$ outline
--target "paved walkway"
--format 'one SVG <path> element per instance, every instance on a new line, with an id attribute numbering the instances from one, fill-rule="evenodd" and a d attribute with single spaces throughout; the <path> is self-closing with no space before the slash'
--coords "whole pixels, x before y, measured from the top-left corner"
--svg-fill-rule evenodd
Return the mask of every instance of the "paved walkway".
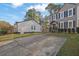
<path id="1" fill-rule="evenodd" d="M 20 38 L 16 39 L 13 41 L 5 45 L 1 46 L 0 47 L 0 56 L 47 56 L 54 55 L 52 56 L 56 55 L 60 48 L 62 46 L 66 39 L 64 38 L 59 37 L 55 37 L 50 34 L 40 34 L 42 35 L 37 35 L 25 38 Z"/>

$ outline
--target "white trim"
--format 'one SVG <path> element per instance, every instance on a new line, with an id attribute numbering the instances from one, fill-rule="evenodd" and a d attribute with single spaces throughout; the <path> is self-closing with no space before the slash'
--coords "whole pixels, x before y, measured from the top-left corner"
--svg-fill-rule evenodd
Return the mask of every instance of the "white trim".
<path id="1" fill-rule="evenodd" d="M 60 28 L 63 29 L 64 29 L 64 21 L 60 21 Z M 62 26 L 61 28 L 61 24 L 63 24 Z"/>
<path id="2" fill-rule="evenodd" d="M 60 13 L 60 19 L 63 19 L 64 17 L 64 11 L 58 13 Z M 63 15 L 63 16 L 62 17 L 62 15 Z"/>
<path id="3" fill-rule="evenodd" d="M 71 9 L 68 9 L 68 17 L 72 17 L 73 15 L 73 8 L 69 8 Z M 72 10 L 72 15 L 69 16 L 69 11 Z"/>
<path id="4" fill-rule="evenodd" d="M 69 28 L 73 28 L 73 20 L 68 20 L 68 28 Z M 69 22 L 72 22 L 72 26 L 71 27 L 69 26 Z"/>

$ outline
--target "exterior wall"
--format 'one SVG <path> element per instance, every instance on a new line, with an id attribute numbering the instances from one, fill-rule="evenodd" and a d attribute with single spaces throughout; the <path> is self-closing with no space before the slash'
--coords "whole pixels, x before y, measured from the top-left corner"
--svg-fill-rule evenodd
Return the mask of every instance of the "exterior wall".
<path id="1" fill-rule="evenodd" d="M 77 27 L 79 27 L 79 18 L 77 21 Z"/>
<path id="2" fill-rule="evenodd" d="M 41 32 L 42 30 L 42 28 L 39 24 L 32 20 L 29 21 L 27 21 L 16 24 L 18 25 L 17 29 L 18 27 L 18 32 L 22 33 L 21 34 L 29 32 Z M 35 26 L 35 30 L 31 28 L 33 27 Z"/>
<path id="3" fill-rule="evenodd" d="M 65 3 L 63 8 L 61 8 L 61 10 L 59 11 L 59 13 L 63 12 L 63 11 L 69 11 L 69 9 L 72 9 L 75 8 L 75 15 L 69 16 L 69 14 L 68 14 L 68 17 L 63 17 L 61 19 L 57 19 L 57 20 L 60 24 L 62 22 L 64 23 L 64 22 L 68 22 L 68 28 L 69 28 L 69 23 L 71 21 L 73 26 L 73 21 L 75 21 L 75 25 L 77 24 L 77 7 L 76 7 L 77 5 L 74 4 L 71 4 L 71 3 L 69 4 L 69 3 L 66 3 L 66 4 Z M 73 27 L 71 27 L 75 29 L 77 26 Z M 63 26 L 65 26 L 63 25 Z M 65 28 L 65 27 L 64 27 Z"/>
<path id="4" fill-rule="evenodd" d="M 77 4 L 77 12 L 78 10 L 77 15 L 77 27 L 79 27 L 79 4 Z"/>
<path id="5" fill-rule="evenodd" d="M 79 4 L 69 3 L 65 3 L 63 7 L 57 12 L 54 14 L 54 18 L 53 21 L 57 22 L 58 28 L 58 30 L 62 30 L 63 31 L 67 30 L 68 32 L 68 30 L 71 31 L 76 32 L 77 27 L 79 27 L 79 11 L 78 13 L 79 9 Z M 72 10 L 72 14 L 73 15 L 69 16 L 71 14 L 69 14 L 70 10 Z M 73 8 L 75 11 L 75 16 L 73 13 Z M 66 14 L 64 17 L 64 13 L 67 13 L 68 13 L 68 15 Z M 55 26 L 51 24 L 50 24 L 50 26 Z M 64 11 L 65 11 L 66 12 L 64 12 Z M 52 28 L 52 30 L 53 30 L 53 29 Z"/>

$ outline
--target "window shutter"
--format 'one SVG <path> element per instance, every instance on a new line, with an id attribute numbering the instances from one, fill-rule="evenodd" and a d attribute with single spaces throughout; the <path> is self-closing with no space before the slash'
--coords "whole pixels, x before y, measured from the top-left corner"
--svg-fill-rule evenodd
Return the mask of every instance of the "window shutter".
<path id="1" fill-rule="evenodd" d="M 75 15 L 75 8 L 73 8 L 73 15 Z"/>

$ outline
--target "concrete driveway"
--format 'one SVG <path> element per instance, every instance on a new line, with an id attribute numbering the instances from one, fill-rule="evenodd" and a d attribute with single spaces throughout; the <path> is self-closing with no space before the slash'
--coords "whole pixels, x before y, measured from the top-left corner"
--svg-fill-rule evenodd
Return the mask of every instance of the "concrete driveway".
<path id="1" fill-rule="evenodd" d="M 0 56 L 51 56 L 52 54 L 52 56 L 56 55 L 59 50 L 64 43 L 66 39 L 64 38 L 52 36 L 51 34 L 41 34 L 39 35 L 35 35 L 30 37 L 22 38 L 15 39 L 15 40 L 9 43 L 2 46 L 0 46 Z"/>

